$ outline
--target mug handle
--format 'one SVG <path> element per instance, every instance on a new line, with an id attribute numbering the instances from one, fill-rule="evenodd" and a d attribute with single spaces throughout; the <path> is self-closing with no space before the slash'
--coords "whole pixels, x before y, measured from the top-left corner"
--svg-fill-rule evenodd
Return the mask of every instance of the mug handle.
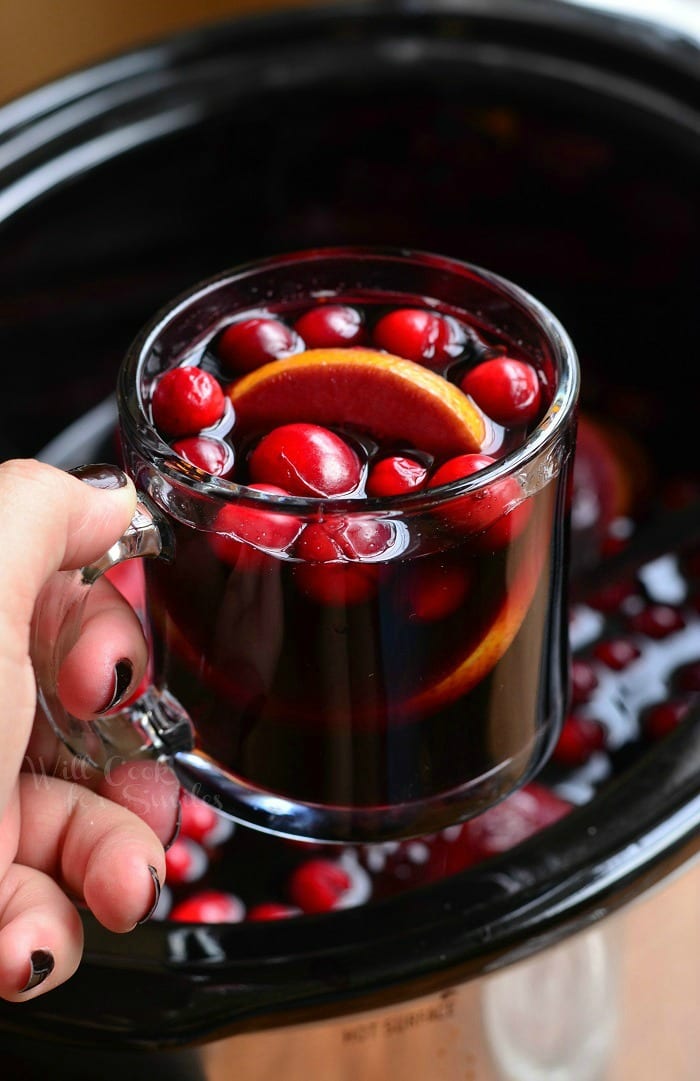
<path id="1" fill-rule="evenodd" d="M 151 686 L 134 702 L 115 712 L 85 721 L 72 716 L 61 703 L 57 687 L 58 675 L 65 658 L 79 637 L 90 589 L 107 571 L 128 559 L 145 557 L 172 560 L 174 553 L 174 538 L 167 520 L 147 496 L 139 492 L 136 511 L 126 531 L 100 559 L 78 570 L 59 572 L 45 585 L 37 601 L 31 632 L 30 651 L 36 677 L 38 701 L 52 729 L 71 753 L 103 773 L 117 759 L 149 759 L 170 760 L 177 751 L 191 751 L 194 746 L 193 728 L 186 712 L 169 692 Z"/>

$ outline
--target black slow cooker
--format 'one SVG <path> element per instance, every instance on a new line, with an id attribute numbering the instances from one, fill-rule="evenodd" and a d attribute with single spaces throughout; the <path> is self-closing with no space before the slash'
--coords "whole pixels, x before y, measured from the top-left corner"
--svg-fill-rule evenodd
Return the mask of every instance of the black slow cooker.
<path id="1" fill-rule="evenodd" d="M 413 870 L 352 908 L 277 922 L 208 923 L 161 918 L 124 937 L 109 935 L 86 916 L 87 953 L 78 974 L 63 987 L 22 1007 L 0 1008 L 6 1077 L 166 1077 L 187 1079 L 406 1078 L 695 1080 L 700 1043 L 691 1012 L 699 1006 L 696 852 L 700 846 L 700 719 L 693 667 L 700 659 L 698 462 L 695 429 L 700 147 L 699 26 L 557 0 L 462 0 L 458 3 L 352 4 L 238 19 L 169 38 L 42 87 L 0 110 L 0 338 L 4 363 L 0 455 L 38 455 L 64 466 L 115 453 L 113 388 L 120 359 L 137 329 L 156 308 L 191 283 L 244 260 L 312 246 L 369 243 L 437 251 L 482 264 L 524 285 L 559 315 L 577 344 L 583 368 L 582 417 L 604 446 L 611 482 L 592 461 L 594 506 L 581 502 L 572 579 L 572 639 L 576 654 L 606 666 L 605 694 L 597 702 L 609 743 L 587 764 L 553 761 L 540 779 L 569 812 L 522 842 L 431 879 Z M 303 857 L 238 829 L 213 874 L 231 890 Z M 601 647 L 631 632 L 657 660 L 641 679 L 602 660 Z M 681 622 L 662 633 L 640 623 L 640 606 L 673 608 Z M 628 604 L 631 578 L 644 586 L 638 606 Z M 378 857 L 359 852 L 369 879 Z M 684 710 L 662 714 L 683 696 Z"/>

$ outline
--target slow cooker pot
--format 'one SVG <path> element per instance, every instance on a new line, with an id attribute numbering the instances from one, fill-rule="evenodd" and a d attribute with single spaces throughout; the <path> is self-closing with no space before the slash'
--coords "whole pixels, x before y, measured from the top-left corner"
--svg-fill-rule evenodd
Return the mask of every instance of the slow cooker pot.
<path id="1" fill-rule="evenodd" d="M 4 363 L 0 454 L 41 456 L 65 467 L 113 452 L 113 388 L 120 359 L 137 328 L 162 302 L 197 279 L 246 259 L 317 244 L 377 243 L 435 250 L 483 264 L 524 285 L 557 312 L 578 345 L 584 374 L 583 412 L 608 428 L 623 499 L 642 508 L 634 535 L 616 554 L 598 528 L 601 504 L 581 523 L 572 587 L 572 635 L 581 648 L 602 632 L 590 594 L 642 570 L 650 593 L 683 608 L 683 644 L 663 672 L 700 658 L 696 582 L 678 573 L 698 542 L 697 464 L 689 354 L 696 336 L 698 236 L 698 35 L 663 20 L 560 2 L 353 5 L 235 20 L 156 43 L 43 87 L 0 110 L 0 341 Z M 662 739 L 643 738 L 642 709 L 673 691 L 665 679 L 641 689 L 624 673 L 609 683 L 609 702 L 625 720 L 604 757 L 576 772 L 552 767 L 542 780 L 575 809 L 529 839 L 465 870 L 402 887 L 345 910 L 273 923 L 208 924 L 160 919 L 121 939 L 86 920 L 86 960 L 68 985 L 23 1007 L 3 1006 L 5 1077 L 119 1076 L 292 1081 L 304 1077 L 535 1079 L 694 1080 L 700 1044 L 693 1012 L 700 1004 L 697 850 L 700 846 L 700 716 L 691 696 L 684 721 Z M 228 885 L 258 861 L 257 843 L 239 835 L 222 874 Z M 622 613 L 608 603 L 604 624 L 612 634 Z M 624 532 L 632 511 L 613 518 Z"/>

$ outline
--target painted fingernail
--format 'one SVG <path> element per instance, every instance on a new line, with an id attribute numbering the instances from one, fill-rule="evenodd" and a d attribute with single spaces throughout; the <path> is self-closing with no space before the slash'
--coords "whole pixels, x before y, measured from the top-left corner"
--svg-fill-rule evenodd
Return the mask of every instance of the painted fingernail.
<path id="1" fill-rule="evenodd" d="M 28 992 L 46 980 L 53 970 L 55 965 L 55 960 L 51 951 L 44 949 L 39 949 L 32 952 L 30 959 L 30 973 L 29 978 L 25 986 L 21 988 L 20 993 Z"/>
<path id="2" fill-rule="evenodd" d="M 138 921 L 137 925 L 141 925 L 147 922 L 152 916 L 157 908 L 161 893 L 161 884 L 156 869 L 151 865 L 147 865 L 153 881 L 155 896 L 152 906 L 143 918 Z"/>
<path id="3" fill-rule="evenodd" d="M 178 799 L 175 822 L 172 834 L 169 840 L 164 845 L 164 851 L 166 852 L 170 849 L 177 839 L 180 833 L 182 821 L 182 798 L 181 795 Z"/>
<path id="4" fill-rule="evenodd" d="M 133 675 L 133 663 L 127 658 L 122 658 L 116 664 L 114 668 L 114 680 L 112 693 L 108 703 L 96 712 L 99 715 L 106 713 L 116 708 L 130 686 Z"/>
<path id="5" fill-rule="evenodd" d="M 108 490 L 115 490 L 125 487 L 129 481 L 123 471 L 117 467 L 110 464 L 99 463 L 80 466 L 68 471 L 74 476 L 93 487 Z"/>

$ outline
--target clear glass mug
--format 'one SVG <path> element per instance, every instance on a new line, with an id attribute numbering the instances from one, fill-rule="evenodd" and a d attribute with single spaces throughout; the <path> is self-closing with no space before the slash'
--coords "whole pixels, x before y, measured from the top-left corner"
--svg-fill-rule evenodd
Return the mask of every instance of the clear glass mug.
<path id="1" fill-rule="evenodd" d="M 184 787 L 248 826 L 282 835 L 328 841 L 379 841 L 428 833 L 479 813 L 531 778 L 547 758 L 565 712 L 568 681 L 567 577 L 570 475 L 574 452 L 579 375 L 575 349 L 555 316 L 522 289 L 485 270 L 432 254 L 350 248 L 296 252 L 234 269 L 193 288 L 160 311 L 135 339 L 121 368 L 117 393 L 124 464 L 142 496 L 129 531 L 98 564 L 64 576 L 62 589 L 49 588 L 35 624 L 34 655 L 41 700 L 50 722 L 71 751 L 103 769 L 117 758 L 154 758 L 169 762 Z M 148 401 L 156 378 L 173 365 L 210 364 L 212 341 L 243 312 L 292 319 L 299 311 L 330 300 L 375 312 L 396 306 L 421 307 L 466 320 L 479 334 L 511 346 L 537 368 L 549 402 L 535 427 L 517 445 L 500 449 L 486 469 L 446 484 L 391 497 L 329 498 L 269 494 L 203 471 L 177 455 L 153 425 Z M 124 559 L 145 556 L 152 683 L 139 699 L 116 713 L 83 722 L 68 716 L 56 693 L 56 673 L 78 633 L 87 591 L 100 574 Z M 336 546 L 331 562 L 305 554 L 298 538 L 319 522 L 333 536 L 374 538 L 372 544 Z M 222 533 L 222 523 L 233 505 L 248 515 L 272 515 L 273 528 L 251 542 L 250 531 Z M 508 491 L 504 528 L 463 510 L 488 505 L 494 491 Z M 436 580 L 441 603 L 416 610 L 417 598 Z M 369 378 L 367 396 L 381 396 L 383 386 Z"/>

